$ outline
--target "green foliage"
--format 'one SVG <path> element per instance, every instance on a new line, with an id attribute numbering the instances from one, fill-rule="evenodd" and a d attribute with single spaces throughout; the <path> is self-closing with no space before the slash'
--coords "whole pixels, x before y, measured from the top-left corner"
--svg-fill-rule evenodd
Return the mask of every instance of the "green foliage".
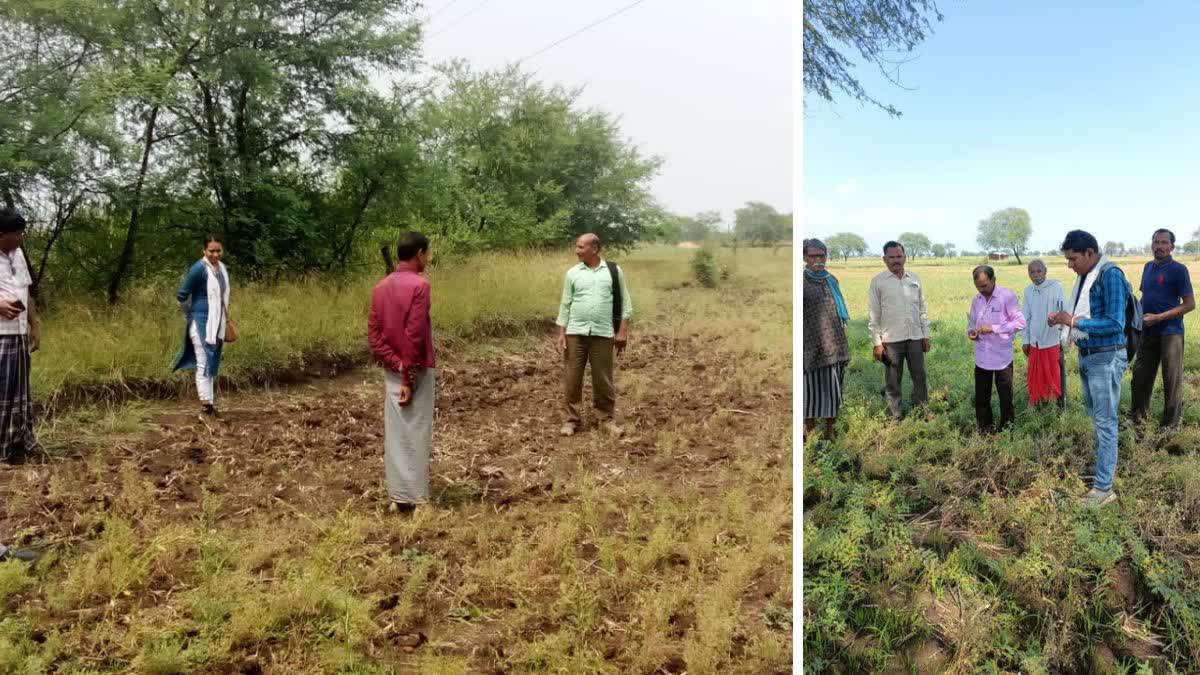
<path id="1" fill-rule="evenodd" d="M 694 277 L 701 286 L 708 288 L 716 288 L 719 271 L 718 271 L 714 254 L 711 248 L 707 247 L 702 247 L 694 252 L 691 262 L 691 268 Z"/>
<path id="2" fill-rule="evenodd" d="M 950 243 L 944 244 L 933 244 L 930 250 L 931 255 L 936 258 L 951 257 L 957 256 L 955 244 Z"/>
<path id="3" fill-rule="evenodd" d="M 792 214 L 779 214 L 771 205 L 760 202 L 747 202 L 746 206 L 735 211 L 735 219 L 734 232 L 738 240 L 753 245 L 771 245 L 792 237 Z"/>
<path id="4" fill-rule="evenodd" d="M 1200 436 L 1193 417 L 1178 434 L 1159 433 L 1149 425 L 1122 431 L 1117 505 L 1091 510 L 1078 504 L 1092 463 L 1092 429 L 1076 386 L 1070 386 L 1067 409 L 1031 407 L 1018 396 L 1016 423 L 1002 434 L 981 435 L 975 429 L 969 374 L 973 357 L 969 342 L 938 322 L 959 315 L 961 278 L 971 263 L 917 265 L 934 323 L 933 346 L 927 361 L 931 402 L 894 426 L 884 421 L 878 367 L 857 357 L 870 349 L 864 321 L 851 320 L 848 335 L 854 357 L 847 372 L 838 438 L 834 443 L 806 439 L 804 462 L 805 659 L 823 671 L 874 672 L 1135 672 L 1140 661 L 1154 664 L 1154 672 L 1189 672 L 1200 651 L 1200 586 L 1193 571 L 1192 524 L 1200 511 Z M 877 267 L 852 261 L 836 271 L 853 318 L 865 312 L 865 288 Z M 1023 282 L 1023 269 L 1001 269 L 1016 284 Z M 1050 275 L 1067 282 L 1070 272 L 1055 264 Z M 1016 352 L 1017 373 L 1024 371 L 1025 360 Z M 1069 370 L 1077 370 L 1073 353 L 1067 360 Z"/>
<path id="5" fill-rule="evenodd" d="M 869 250 L 865 241 L 861 236 L 851 233 L 843 232 L 832 235 L 824 242 L 829 249 L 829 258 L 841 257 L 844 261 L 852 256 L 865 256 Z"/>
<path id="6" fill-rule="evenodd" d="M 906 256 L 910 258 L 918 258 L 928 256 L 932 254 L 933 246 L 930 240 L 926 235 L 920 233 L 904 232 L 897 239 L 905 248 Z"/>
<path id="7" fill-rule="evenodd" d="M 442 90 L 422 104 L 420 118 L 424 145 L 429 148 L 428 181 L 417 190 L 396 195 L 411 203 L 412 217 L 456 248 L 471 250 L 557 245 L 588 231 L 598 234 L 606 247 L 624 248 L 641 239 L 658 216 L 648 192 L 648 182 L 661 164 L 657 158 L 644 159 L 635 147 L 623 143 L 614 119 L 601 111 L 576 109 L 577 92 L 542 84 L 514 68 L 493 72 L 475 72 L 461 61 L 441 68 Z"/>
<path id="8" fill-rule="evenodd" d="M 836 0 L 815 0 L 804 3 L 803 61 L 804 65 L 804 91 L 832 102 L 837 91 L 861 103 L 870 103 L 897 117 L 901 112 L 871 96 L 852 73 L 855 63 L 846 53 L 857 53 L 866 63 L 876 66 L 885 78 L 898 85 L 894 73 L 898 55 L 911 54 L 932 32 L 931 16 L 939 23 L 943 17 L 934 0 L 869 0 L 865 2 L 847 3 Z"/>
<path id="9" fill-rule="evenodd" d="M 977 239 L 978 243 L 988 251 L 1003 250 L 1012 251 L 1019 264 L 1021 254 L 1025 253 L 1032 230 L 1028 212 L 1019 208 L 1012 207 L 993 212 L 990 216 L 979 223 Z"/>
<path id="10" fill-rule="evenodd" d="M 428 232 L 444 254 L 559 245 L 584 232 L 596 232 L 608 247 L 622 249 L 651 236 L 660 211 L 650 197 L 649 182 L 660 166 L 622 137 L 615 117 L 578 106 L 578 92 L 541 83 L 514 68 L 479 73 L 458 62 L 441 68 L 425 83 L 404 79 L 418 62 L 419 26 L 409 0 L 262 0 L 250 11 L 204 9 L 187 0 L 168 0 L 147 11 L 142 3 L 103 2 L 82 6 L 0 0 L 6 33 L 15 37 L 0 52 L 8 71 L 0 79 L 0 193 L 21 205 L 32 225 L 27 252 L 50 286 L 62 290 L 93 289 L 98 278 L 110 282 L 110 300 L 133 281 L 178 277 L 208 232 L 222 236 L 229 264 L 245 278 L 272 278 L 311 270 L 346 272 L 355 266 L 378 267 L 378 245 L 411 228 Z M 380 69 L 400 81 L 387 96 L 369 87 L 369 76 Z M 713 225 L 703 213 L 696 222 Z"/>
<path id="11" fill-rule="evenodd" d="M 32 579 L 25 564 L 18 561 L 0 562 L 0 607 L 4 607 L 11 597 L 19 593 L 32 583 Z"/>

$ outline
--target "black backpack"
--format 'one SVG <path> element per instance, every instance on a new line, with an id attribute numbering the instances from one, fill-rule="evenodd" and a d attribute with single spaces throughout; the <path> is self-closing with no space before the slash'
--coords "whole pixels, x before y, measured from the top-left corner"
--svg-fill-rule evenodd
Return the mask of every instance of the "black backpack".
<path id="1" fill-rule="evenodd" d="M 1144 328 L 1143 321 L 1144 315 L 1141 301 L 1136 296 L 1129 281 L 1125 277 L 1122 269 L 1110 261 L 1103 265 L 1097 279 L 1109 269 L 1115 269 L 1121 273 L 1126 292 L 1125 315 L 1125 334 L 1127 359 L 1129 363 L 1133 362 L 1140 347 Z"/>
<path id="2" fill-rule="evenodd" d="M 622 301 L 623 301 L 619 283 L 620 277 L 616 263 L 608 259 L 606 263 L 611 275 L 612 283 L 613 328 L 614 333 L 619 332 L 623 308 Z"/>

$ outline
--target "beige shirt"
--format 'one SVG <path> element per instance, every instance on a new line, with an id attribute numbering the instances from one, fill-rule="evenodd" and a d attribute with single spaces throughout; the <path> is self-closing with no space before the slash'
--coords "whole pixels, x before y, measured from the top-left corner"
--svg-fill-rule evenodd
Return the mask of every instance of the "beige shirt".
<path id="1" fill-rule="evenodd" d="M 906 270 L 902 278 L 898 278 L 890 271 L 885 270 L 872 279 L 869 287 L 868 308 L 868 328 L 875 346 L 888 343 L 929 338 L 929 319 L 920 281 L 917 275 Z"/>

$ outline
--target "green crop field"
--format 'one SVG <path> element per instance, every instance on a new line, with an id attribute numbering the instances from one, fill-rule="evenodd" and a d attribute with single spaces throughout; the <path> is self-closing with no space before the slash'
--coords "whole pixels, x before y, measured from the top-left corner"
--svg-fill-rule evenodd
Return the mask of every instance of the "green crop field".
<path id="1" fill-rule="evenodd" d="M 852 318 L 849 331 L 852 354 L 836 442 L 806 439 L 804 450 L 804 654 L 806 672 L 1099 672 L 1193 672 L 1200 659 L 1200 457 L 1200 409 L 1194 405 L 1200 384 L 1200 348 L 1188 343 L 1185 358 L 1184 429 L 1169 436 L 1151 424 L 1121 429 L 1116 483 L 1118 505 L 1086 510 L 1075 498 L 1089 486 L 1093 455 L 1093 431 L 1080 394 L 1076 354 L 1067 355 L 1069 403 L 1066 410 L 1030 408 L 1024 384 L 1025 359 L 1014 345 L 1016 423 L 1002 434 L 981 436 L 974 428 L 972 347 L 965 335 L 966 314 L 975 291 L 970 272 L 976 261 L 909 261 L 908 269 L 921 276 L 932 324 L 932 349 L 927 356 L 930 402 L 894 426 L 884 418 L 883 367 L 872 361 L 866 325 L 866 296 L 870 278 L 885 268 L 879 259 L 830 263 L 829 271 L 838 277 Z M 1029 282 L 1023 264 L 996 262 L 997 283 L 1020 293 Z M 1050 274 L 1069 287 L 1074 277 L 1061 258 L 1046 259 Z M 1119 259 L 1136 289 L 1145 259 Z M 1129 416 L 1129 374 L 1123 384 L 1122 417 Z M 1198 329 L 1195 312 L 1185 322 L 1189 335 Z M 1152 401 L 1152 413 L 1162 410 L 1161 390 Z M 1195 276 L 1198 262 L 1183 260 Z"/>

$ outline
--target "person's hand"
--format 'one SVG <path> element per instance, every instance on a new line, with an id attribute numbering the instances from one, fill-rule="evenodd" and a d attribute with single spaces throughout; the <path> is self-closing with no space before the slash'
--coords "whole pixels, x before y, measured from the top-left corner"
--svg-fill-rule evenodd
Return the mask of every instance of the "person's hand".
<path id="1" fill-rule="evenodd" d="M 883 345 L 876 345 L 873 349 L 873 357 L 875 361 L 882 361 L 884 352 L 884 348 Z"/>
<path id="2" fill-rule="evenodd" d="M 968 335 L 969 339 L 973 341 L 978 339 L 979 335 L 978 331 L 974 330 L 969 330 Z"/>
<path id="3" fill-rule="evenodd" d="M 566 349 L 567 343 L 567 339 L 565 333 L 558 335 L 556 342 L 556 347 L 560 353 L 564 353 Z"/>
<path id="4" fill-rule="evenodd" d="M 983 335 L 990 334 L 994 333 L 994 329 L 992 325 L 988 324 L 983 324 L 977 328 L 977 335 Z"/>
<path id="5" fill-rule="evenodd" d="M 29 347 L 30 353 L 36 352 L 40 347 L 40 326 L 37 322 L 32 322 L 29 327 L 30 342 Z"/>
<path id="6" fill-rule="evenodd" d="M 0 300 L 0 318 L 8 320 L 16 319 L 20 315 L 20 310 L 9 301 Z"/>
<path id="7" fill-rule="evenodd" d="M 1065 311 L 1060 311 L 1056 313 L 1050 314 L 1048 320 L 1048 325 L 1052 326 L 1059 325 L 1063 325 L 1070 326 L 1073 318 L 1071 314 Z"/>
<path id="8" fill-rule="evenodd" d="M 614 338 L 614 343 L 617 355 L 621 355 L 627 346 L 628 338 L 627 331 L 622 329 L 618 331 Z"/>
<path id="9" fill-rule="evenodd" d="M 412 394 L 411 388 L 407 385 L 401 385 L 400 391 L 397 398 L 398 405 L 402 407 L 407 405 L 411 402 Z"/>
<path id="10" fill-rule="evenodd" d="M 924 338 L 922 341 L 922 349 L 923 353 L 929 353 L 931 346 L 931 342 L 929 338 Z"/>
<path id="11" fill-rule="evenodd" d="M 1144 326 L 1153 326 L 1161 321 L 1160 315 L 1156 314 L 1149 313 L 1145 313 L 1143 318 Z"/>
<path id="12" fill-rule="evenodd" d="M 1022 351 L 1023 353 L 1027 358 L 1030 354 L 1031 350 L 1031 346 L 1027 344 L 1023 344 L 1022 347 Z"/>

